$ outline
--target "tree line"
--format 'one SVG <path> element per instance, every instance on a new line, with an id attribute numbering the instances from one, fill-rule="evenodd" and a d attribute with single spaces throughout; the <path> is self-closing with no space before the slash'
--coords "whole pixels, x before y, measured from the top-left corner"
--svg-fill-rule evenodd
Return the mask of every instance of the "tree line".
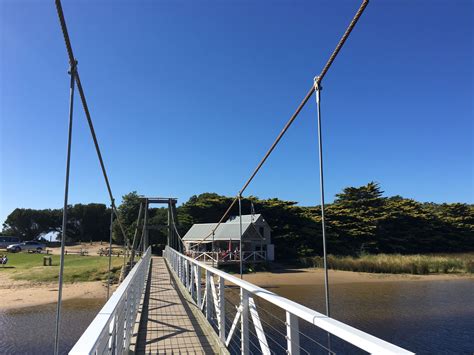
<path id="1" fill-rule="evenodd" d="M 384 197 L 379 184 L 372 182 L 360 187 L 348 187 L 336 196 L 334 202 L 326 205 L 327 244 L 329 253 L 340 255 L 357 255 L 363 253 L 399 253 L 403 254 L 463 252 L 474 251 L 474 205 L 461 203 L 440 204 L 419 202 L 399 196 Z M 321 206 L 299 206 L 296 201 L 285 201 L 277 198 L 265 199 L 250 196 L 242 199 L 242 210 L 244 214 L 250 214 L 252 203 L 256 213 L 262 213 L 272 229 L 272 238 L 277 258 L 288 259 L 305 256 L 322 255 Z M 105 240 L 109 239 L 110 209 L 103 204 L 70 205 L 67 237 L 74 241 Z M 62 209 L 51 210 L 15 209 L 7 218 L 3 226 L 3 234 L 15 235 L 25 239 L 31 239 L 42 233 L 60 230 Z M 217 222 L 234 198 L 211 193 L 204 193 L 194 196 L 177 208 L 178 228 L 182 236 L 195 223 Z M 118 210 L 128 238 L 133 238 L 141 198 L 135 191 L 124 196 Z M 149 208 L 149 236 L 151 243 L 163 245 L 166 240 L 167 208 Z M 124 239 L 119 227 L 115 221 L 113 228 L 113 237 L 116 243 L 122 243 Z M 229 215 L 238 215 L 238 210 L 236 205 Z"/>

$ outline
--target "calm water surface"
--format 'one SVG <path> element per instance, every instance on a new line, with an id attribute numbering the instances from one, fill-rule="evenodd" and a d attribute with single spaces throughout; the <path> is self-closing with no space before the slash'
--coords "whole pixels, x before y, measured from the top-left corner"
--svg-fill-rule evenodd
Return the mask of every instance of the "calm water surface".
<path id="1" fill-rule="evenodd" d="M 413 281 L 341 284 L 330 286 L 331 312 L 332 317 L 385 340 L 420 354 L 474 354 L 474 279 L 462 279 L 443 281 Z M 323 313 L 325 312 L 324 291 L 322 286 L 279 286 L 270 290 Z M 352 353 L 353 350 L 341 348 L 342 352 Z M 303 327 L 305 332 L 311 332 L 310 327 Z"/>
<path id="2" fill-rule="evenodd" d="M 26 308 L 15 310 L 4 311 L 0 310 L 0 354 L 52 354 L 54 347 L 54 337 L 56 306 L 55 304 L 46 305 Z M 78 300 L 68 300 L 63 302 L 62 315 L 62 324 L 60 352 L 65 355 L 72 347 L 106 301 L 102 299 L 97 300 L 83 299 Z"/>
<path id="3" fill-rule="evenodd" d="M 416 282 L 412 281 L 344 284 L 330 286 L 332 317 L 388 341 L 420 354 L 474 354 L 474 278 L 445 281 L 430 281 Z M 54 335 L 55 305 L 41 306 L 14 311 L 0 311 L 0 354 L 52 354 Z M 74 300 L 64 302 L 61 352 L 66 353 L 74 344 L 103 305 L 104 300 Z M 324 313 L 324 291 L 322 286 L 278 286 L 269 288 L 274 292 Z M 284 314 L 278 309 L 273 309 L 267 304 L 258 303 L 261 307 L 271 314 L 260 311 L 261 317 L 278 328 L 278 322 L 273 320 L 275 316 L 283 320 Z M 310 327 L 300 321 L 300 330 L 326 345 L 325 333 L 317 334 L 314 327 Z M 332 343 L 333 349 L 339 353 L 357 353 L 356 349 L 346 346 L 333 338 Z M 311 353 L 327 353 L 310 341 L 302 337 L 301 344 Z"/>

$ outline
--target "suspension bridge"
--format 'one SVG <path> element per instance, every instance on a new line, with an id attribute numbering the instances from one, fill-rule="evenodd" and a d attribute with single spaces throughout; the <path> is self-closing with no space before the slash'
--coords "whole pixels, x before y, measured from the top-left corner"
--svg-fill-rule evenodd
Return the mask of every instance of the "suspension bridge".
<path id="1" fill-rule="evenodd" d="M 321 83 L 368 4 L 368 0 L 364 0 L 319 75 L 315 77 L 310 89 L 284 127 L 216 225 L 192 248 L 198 248 L 203 242 L 212 243 L 213 253 L 215 232 L 223 223 L 236 203 L 239 209 L 240 243 L 242 243 L 242 195 L 311 97 L 315 92 L 317 111 L 320 183 L 325 282 L 325 315 L 243 280 L 243 256 L 239 258 L 240 278 L 195 259 L 192 253 L 184 253 L 182 239 L 177 229 L 176 198 L 142 197 L 134 236 L 127 235 L 117 209 L 79 73 L 60 0 L 54 0 L 69 59 L 70 91 L 68 136 L 62 230 L 66 231 L 73 123 L 74 93 L 77 88 L 93 140 L 111 203 L 110 247 L 112 243 L 112 226 L 115 218 L 124 237 L 124 277 L 116 290 L 111 294 L 110 252 L 107 302 L 71 350 L 69 354 L 120 354 L 124 353 L 151 354 L 296 354 L 339 353 L 412 354 L 409 351 L 336 320 L 330 316 L 329 285 L 327 268 L 324 208 L 324 191 L 321 116 Z M 148 212 L 150 204 L 166 204 L 168 208 L 167 245 L 161 256 L 153 256 L 148 236 Z M 61 316 L 65 237 L 61 241 L 61 253 L 55 333 L 54 353 L 59 354 L 61 335 Z M 138 228 L 143 225 L 141 233 Z"/>

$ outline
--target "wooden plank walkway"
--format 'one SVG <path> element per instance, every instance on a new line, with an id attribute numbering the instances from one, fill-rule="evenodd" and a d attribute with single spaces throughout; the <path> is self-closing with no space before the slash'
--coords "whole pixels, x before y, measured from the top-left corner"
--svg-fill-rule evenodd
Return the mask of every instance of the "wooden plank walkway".
<path id="1" fill-rule="evenodd" d="M 206 328 L 202 327 L 192 312 L 190 307 L 197 307 L 182 296 L 162 257 L 152 257 L 151 271 L 143 304 L 142 313 L 138 334 L 136 352 L 138 354 L 214 354 L 218 353 L 213 348 L 209 337 Z"/>

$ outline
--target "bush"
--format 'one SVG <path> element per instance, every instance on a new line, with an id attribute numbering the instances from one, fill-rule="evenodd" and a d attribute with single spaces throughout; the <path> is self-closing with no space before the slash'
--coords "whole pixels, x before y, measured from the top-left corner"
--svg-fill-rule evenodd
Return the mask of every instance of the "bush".
<path id="1" fill-rule="evenodd" d="M 427 255 L 422 255 L 379 254 L 375 255 L 365 254 L 358 257 L 328 255 L 327 260 L 328 268 L 338 270 L 375 273 L 390 273 L 397 274 L 404 273 L 425 275 L 436 273 L 474 273 L 474 255 L 470 254 L 456 254 L 447 256 Z M 300 264 L 306 267 L 324 268 L 324 259 L 320 256 L 314 257 L 305 257 L 299 259 Z"/>

